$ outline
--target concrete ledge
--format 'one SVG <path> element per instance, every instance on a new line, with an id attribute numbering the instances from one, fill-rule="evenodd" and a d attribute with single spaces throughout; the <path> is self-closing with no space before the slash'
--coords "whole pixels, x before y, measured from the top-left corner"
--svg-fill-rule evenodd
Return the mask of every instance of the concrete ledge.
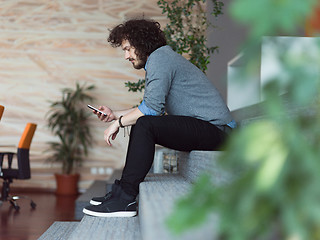
<path id="1" fill-rule="evenodd" d="M 84 239 L 95 239 L 99 240 L 106 239 L 133 240 L 137 239 L 150 240 L 159 239 L 174 240 L 178 239 L 189 240 L 199 239 L 203 240 L 216 238 L 215 234 L 218 223 L 218 217 L 213 214 L 203 226 L 194 230 L 191 229 L 181 236 L 173 236 L 166 226 L 165 221 L 172 211 L 176 200 L 188 193 L 193 182 L 204 172 L 209 172 L 212 176 L 213 181 L 218 184 L 222 183 L 227 179 L 219 167 L 219 158 L 223 152 L 207 151 L 194 151 L 190 152 L 177 152 L 179 167 L 179 173 L 149 174 L 140 186 L 138 217 L 128 218 L 103 218 L 88 216 L 83 216 L 82 209 L 89 204 L 90 199 L 95 196 L 103 196 L 107 192 L 108 181 L 95 181 L 89 189 L 77 199 L 75 215 L 77 219 L 82 218 L 81 222 L 69 229 L 68 222 L 65 226 L 58 224 L 51 225 L 48 236 L 53 236 L 52 231 L 67 232 L 68 236 L 60 239 L 69 239 L 73 240 Z M 45 240 L 51 238 L 41 238 Z"/>
<path id="2" fill-rule="evenodd" d="M 48 228 L 46 232 L 42 234 L 38 240 L 64 240 L 68 239 L 74 229 L 78 226 L 79 222 L 68 222 L 56 221 Z"/>
<path id="3" fill-rule="evenodd" d="M 117 240 L 133 240 L 142 239 L 140 234 L 139 221 L 138 217 L 124 218 L 106 218 L 94 217 L 85 215 L 79 224 L 74 230 L 70 236 L 69 240 L 89 239 L 96 240 L 114 239 Z"/>
<path id="4" fill-rule="evenodd" d="M 195 182 L 199 176 L 203 173 L 208 173 L 212 176 L 212 180 L 215 185 L 220 185 L 230 180 L 230 174 L 223 171 L 219 165 L 220 158 L 223 153 L 222 151 L 193 151 L 189 152 L 177 152 L 179 166 L 178 167 L 179 174 L 184 177 L 188 181 Z"/>
<path id="5" fill-rule="evenodd" d="M 141 234 L 144 240 L 162 239 L 171 240 L 179 239 L 188 240 L 200 239 L 203 240 L 215 239 L 215 235 L 217 223 L 217 216 L 212 215 L 205 225 L 197 229 L 191 229 L 181 236 L 174 236 L 167 228 L 165 221 L 172 211 L 176 200 L 188 192 L 192 184 L 184 179 L 181 175 L 166 174 L 158 176 L 152 176 L 144 182 L 140 184 L 139 204 L 139 214 Z"/>

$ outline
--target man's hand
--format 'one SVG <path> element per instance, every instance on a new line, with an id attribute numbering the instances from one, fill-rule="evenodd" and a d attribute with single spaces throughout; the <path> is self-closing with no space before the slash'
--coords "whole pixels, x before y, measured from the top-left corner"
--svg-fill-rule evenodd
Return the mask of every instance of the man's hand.
<path id="1" fill-rule="evenodd" d="M 103 121 L 109 122 L 115 120 L 116 120 L 120 117 L 123 116 L 122 120 L 122 125 L 127 126 L 129 126 L 134 125 L 139 117 L 143 116 L 143 114 L 137 107 L 128 110 L 116 111 L 113 112 L 110 108 L 103 106 L 98 109 L 108 114 L 108 117 L 100 116 L 104 114 L 100 114 L 98 117 Z M 104 139 L 110 147 L 112 145 L 110 141 L 112 139 L 113 141 L 116 137 L 119 131 L 120 125 L 119 126 L 119 121 L 114 121 L 104 132 Z"/>
<path id="2" fill-rule="evenodd" d="M 104 132 L 104 139 L 110 147 L 111 146 L 112 146 L 110 139 L 110 137 L 113 141 L 115 139 L 119 131 L 119 125 L 118 121 L 116 121 L 112 123 Z"/>
<path id="3" fill-rule="evenodd" d="M 113 112 L 109 107 L 105 106 L 100 106 L 98 109 L 107 114 L 106 116 L 98 112 L 94 111 L 94 112 L 100 120 L 106 122 L 110 122 L 117 119 L 116 118 L 116 117 Z"/>

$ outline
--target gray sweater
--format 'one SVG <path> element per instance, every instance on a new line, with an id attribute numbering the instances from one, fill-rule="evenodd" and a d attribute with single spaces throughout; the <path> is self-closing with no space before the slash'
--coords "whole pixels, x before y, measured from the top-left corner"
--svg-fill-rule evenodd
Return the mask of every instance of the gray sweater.
<path id="1" fill-rule="evenodd" d="M 218 126 L 228 124 L 232 119 L 230 112 L 223 100 L 220 94 L 213 84 L 208 79 L 202 71 L 179 54 L 175 52 L 168 46 L 163 46 L 150 54 L 145 67 L 146 71 L 146 80 L 144 98 L 146 106 L 156 111 L 159 115 L 164 111 L 171 115 L 176 115 L 189 116 L 204 120 Z"/>

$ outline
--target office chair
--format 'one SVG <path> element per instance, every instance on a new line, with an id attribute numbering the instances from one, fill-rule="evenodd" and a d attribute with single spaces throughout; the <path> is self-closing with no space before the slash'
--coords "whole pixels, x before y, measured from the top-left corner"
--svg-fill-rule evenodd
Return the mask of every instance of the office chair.
<path id="1" fill-rule="evenodd" d="M 4 110 L 4 106 L 0 105 L 0 120 L 1 120 Z"/>
<path id="2" fill-rule="evenodd" d="M 10 185 L 13 181 L 13 179 L 30 179 L 31 175 L 30 169 L 29 152 L 32 139 L 36 129 L 37 125 L 33 123 L 27 123 L 27 124 L 21 137 L 19 143 L 16 153 L 10 151 L 0 152 L 0 176 L 3 180 L 3 184 L 1 196 L 0 201 L 4 202 L 5 201 L 10 201 L 11 205 L 17 210 L 21 209 L 15 201 L 21 198 L 29 198 L 25 196 L 12 196 L 8 193 L 10 193 Z M 16 154 L 17 162 L 17 167 L 16 169 L 12 167 L 13 157 Z M 37 206 L 30 198 L 30 204 L 33 209 Z M 4 159 L 5 155 L 7 157 L 7 161 L 6 168 L 4 168 Z"/>

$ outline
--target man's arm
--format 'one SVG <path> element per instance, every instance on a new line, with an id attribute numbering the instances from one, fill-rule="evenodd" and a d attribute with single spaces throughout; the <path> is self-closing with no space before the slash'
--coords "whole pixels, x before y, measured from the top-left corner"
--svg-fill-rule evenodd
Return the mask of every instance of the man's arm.
<path id="1" fill-rule="evenodd" d="M 117 120 L 118 118 L 119 120 L 120 116 L 124 116 L 130 114 L 130 113 L 135 111 L 136 108 L 129 108 L 131 109 L 121 110 L 114 110 L 113 112 Z"/>
<path id="2" fill-rule="evenodd" d="M 106 122 L 110 122 L 118 119 L 119 117 L 127 114 L 134 110 L 134 108 L 132 108 L 124 110 L 111 110 L 109 107 L 105 106 L 100 106 L 98 109 L 107 114 L 106 116 L 98 112 L 94 111 L 92 112 L 97 115 L 100 120 Z"/>
<path id="3" fill-rule="evenodd" d="M 142 103 L 137 107 L 131 109 L 118 111 L 113 111 L 109 108 L 105 107 L 98 108 L 101 110 L 105 110 L 103 111 L 110 115 L 107 117 L 102 116 L 102 114 L 98 115 L 100 119 L 105 121 L 109 121 L 116 120 L 105 130 L 104 134 L 104 138 L 108 145 L 112 146 L 110 139 L 110 136 L 113 141 L 115 139 L 119 131 L 119 128 L 122 127 L 134 125 L 138 119 L 142 116 L 147 115 L 159 115 L 156 111 L 146 106 L 145 102 L 143 100 Z"/>
<path id="4" fill-rule="evenodd" d="M 122 126 L 130 126 L 135 124 L 138 118 L 139 118 L 144 115 L 139 109 L 137 106 L 129 111 L 119 111 L 116 113 L 118 117 L 116 118 L 119 119 L 122 115 L 121 122 Z M 118 124 L 120 124 L 119 121 L 114 121 Z M 120 128 L 120 125 L 119 126 Z"/>
<path id="5" fill-rule="evenodd" d="M 121 116 L 121 122 L 122 126 L 128 126 L 133 125 L 136 123 L 137 119 L 144 115 L 137 107 L 132 109 L 130 110 L 132 111 L 119 111 L 115 113 L 117 114 L 122 113 L 126 113 L 125 115 L 121 115 L 117 117 L 118 121 L 115 121 L 105 130 L 104 135 L 104 139 L 110 147 L 112 145 L 110 141 L 110 136 L 113 141 L 115 139 L 119 131 L 120 125 L 119 117 L 120 118 Z"/>

